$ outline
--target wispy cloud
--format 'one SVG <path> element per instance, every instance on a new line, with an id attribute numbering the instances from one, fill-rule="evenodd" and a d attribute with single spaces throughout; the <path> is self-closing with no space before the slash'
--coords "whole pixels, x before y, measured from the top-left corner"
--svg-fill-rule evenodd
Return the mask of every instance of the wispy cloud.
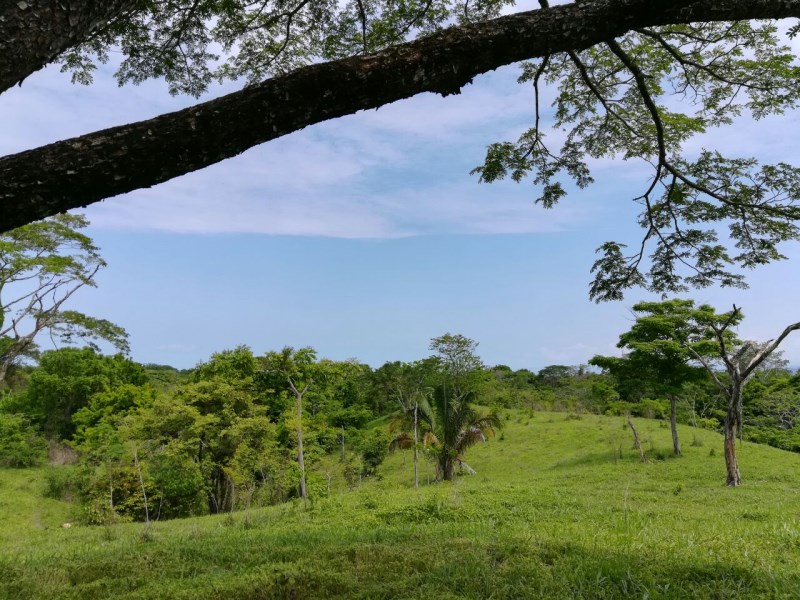
<path id="1" fill-rule="evenodd" d="M 488 234 L 553 232 L 571 229 L 592 220 L 599 213 L 614 210 L 614 206 L 597 206 L 572 198 L 551 212 L 532 205 L 537 192 L 529 183 L 481 185 L 467 171 L 481 161 L 486 144 L 515 137 L 532 123 L 533 101 L 530 87 L 515 84 L 518 68 L 511 66 L 479 78 L 460 95 L 446 98 L 428 94 L 312 127 L 250 150 L 235 158 L 147 190 L 141 190 L 88 207 L 85 211 L 96 227 L 118 230 L 153 230 L 186 233 L 250 233 L 358 238 L 393 238 L 431 234 Z M 181 108 L 193 100 L 169 98 L 159 81 L 119 90 L 105 71 L 92 88 L 70 86 L 66 77 L 51 69 L 30 78 L 21 93 L 16 90 L 0 96 L 0 152 L 14 152 L 59 139 Z M 797 123 L 796 115 L 754 123 L 744 119 L 733 127 L 716 130 L 686 145 L 690 154 L 704 147 L 721 148 L 731 156 L 756 154 L 786 157 L 793 143 L 784 136 L 787 118 Z M 587 194 L 603 196 L 601 188 L 611 183 L 623 200 L 640 194 L 653 170 L 645 163 L 632 161 L 622 166 L 617 158 L 588 161 L 599 183 Z M 564 132 L 553 132 L 551 142 L 557 148 Z M 554 93 L 550 89 L 541 103 L 545 111 Z"/>
<path id="2" fill-rule="evenodd" d="M 549 212 L 533 206 L 534 189 L 513 184 L 482 186 L 467 171 L 481 160 L 484 146 L 530 113 L 530 91 L 514 83 L 516 68 L 492 74 L 466 89 L 461 96 L 445 99 L 429 94 L 316 126 L 252 149 L 240 156 L 158 186 L 90 206 L 85 212 L 96 227 L 123 230 L 155 230 L 185 233 L 251 233 L 358 238 L 393 238 L 432 234 L 482 234 L 551 232 L 566 229 L 586 218 L 580 211 L 566 207 Z"/>

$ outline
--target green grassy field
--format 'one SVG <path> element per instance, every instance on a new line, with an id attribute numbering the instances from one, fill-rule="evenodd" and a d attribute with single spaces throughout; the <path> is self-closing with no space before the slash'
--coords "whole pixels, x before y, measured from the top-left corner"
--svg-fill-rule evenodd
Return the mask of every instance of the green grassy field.
<path id="1" fill-rule="evenodd" d="M 744 486 L 736 489 L 725 488 L 720 436 L 712 432 L 681 428 L 684 458 L 670 458 L 669 430 L 657 421 L 636 421 L 652 463 L 641 465 L 621 418 L 540 413 L 531 416 L 511 411 L 503 436 L 473 450 L 467 458 L 479 475 L 461 477 L 453 484 L 426 485 L 433 468 L 425 462 L 422 488 L 413 489 L 410 455 L 392 455 L 380 469 L 380 479 L 367 481 L 354 492 L 336 486 L 333 497 L 304 506 L 297 503 L 229 515 L 155 523 L 147 536 L 141 524 L 61 529 L 75 508 L 40 496 L 41 471 L 0 471 L 0 598 L 193 598 L 216 599 L 285 598 L 721 598 L 800 598 L 800 456 L 747 443 L 739 450 Z"/>

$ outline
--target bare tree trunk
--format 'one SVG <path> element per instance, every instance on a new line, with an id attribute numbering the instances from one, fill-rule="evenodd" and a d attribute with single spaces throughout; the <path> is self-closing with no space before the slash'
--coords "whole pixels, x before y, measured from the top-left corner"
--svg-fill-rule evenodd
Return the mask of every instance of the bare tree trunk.
<path id="1" fill-rule="evenodd" d="M 642 447 L 638 433 L 629 415 L 628 414 L 627 419 L 628 426 L 631 428 L 634 439 L 634 448 L 639 451 L 640 458 L 640 462 L 644 463 L 648 462 Z"/>
<path id="2" fill-rule="evenodd" d="M 742 395 L 742 388 L 739 381 L 734 380 L 731 385 L 729 403 L 728 409 L 724 423 L 724 452 L 727 472 L 726 485 L 733 487 L 741 486 L 741 478 L 736 453 L 736 442 L 737 432 L 741 432 L 741 422 L 740 422 Z"/>
<path id="3" fill-rule="evenodd" d="M 112 474 L 110 461 L 107 461 L 107 471 L 109 478 L 109 507 L 112 514 L 114 513 L 114 491 L 113 478 Z"/>
<path id="4" fill-rule="evenodd" d="M 414 474 L 414 486 L 416 489 L 419 485 L 418 480 L 418 405 L 419 404 L 415 403 L 414 412 L 414 445 L 413 452 Z"/>
<path id="5" fill-rule="evenodd" d="M 298 451 L 298 464 L 300 471 L 300 480 L 299 485 L 300 493 L 300 497 L 305 501 L 307 497 L 306 481 L 304 459 L 302 421 L 302 394 L 296 394 L 297 404 L 297 412 L 298 422 L 296 431 L 297 435 Z"/>
<path id="6" fill-rule="evenodd" d="M 0 358 L 0 388 L 2 388 L 6 378 L 8 371 L 10 363 L 7 361 Z"/>
<path id="7" fill-rule="evenodd" d="M 681 450 L 677 427 L 677 399 L 674 395 L 670 395 L 670 421 L 674 455 L 681 456 Z"/>
<path id="8" fill-rule="evenodd" d="M 143 496 L 145 516 L 146 527 L 149 527 L 150 522 L 149 513 L 149 508 L 147 496 L 141 468 L 140 464 L 138 460 L 138 452 L 135 450 L 133 455 L 135 467 L 137 471 L 140 484 Z"/>
<path id="9" fill-rule="evenodd" d="M 437 464 L 437 480 L 453 481 L 455 475 L 455 471 L 456 463 L 455 459 L 445 453 L 441 455 Z"/>

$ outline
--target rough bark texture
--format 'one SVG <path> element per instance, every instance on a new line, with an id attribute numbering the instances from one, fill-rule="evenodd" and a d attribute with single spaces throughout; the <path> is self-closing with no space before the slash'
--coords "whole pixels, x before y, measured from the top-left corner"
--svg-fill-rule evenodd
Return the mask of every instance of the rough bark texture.
<path id="1" fill-rule="evenodd" d="M 437 480 L 452 481 L 455 476 L 456 461 L 446 453 L 440 457 L 437 467 Z"/>
<path id="2" fill-rule="evenodd" d="M 10 361 L 5 360 L 0 356 L 0 389 L 2 389 L 6 379 L 10 365 Z"/>
<path id="3" fill-rule="evenodd" d="M 59 55 L 80 42 L 115 18 L 141 4 L 141 0 L 4 0 L 0 5 L 0 93 L 19 83 L 28 76 L 54 60 Z"/>
<path id="4" fill-rule="evenodd" d="M 568 50 L 580 50 L 621 35 L 634 28 L 675 23 L 800 16 L 800 0 L 599 0 L 590 3 L 572 4 L 517 14 L 486 22 L 455 28 L 369 56 L 346 59 L 307 67 L 215 100 L 149 120 L 93 133 L 0 159 L 0 232 L 61 212 L 140 188 L 149 187 L 236 155 L 251 147 L 316 123 L 426 92 L 454 95 L 477 75 L 509 63 Z"/>
<path id="5" fill-rule="evenodd" d="M 676 456 L 681 456 L 681 450 L 677 427 L 677 398 L 673 396 L 670 396 L 670 421 L 673 446 L 673 451 Z"/>
<path id="6" fill-rule="evenodd" d="M 742 388 L 737 381 L 733 381 L 730 391 L 729 404 L 724 424 L 724 451 L 727 475 L 726 484 L 733 487 L 741 485 L 741 478 L 736 453 L 736 437 L 741 425 L 740 420 L 742 397 Z"/>

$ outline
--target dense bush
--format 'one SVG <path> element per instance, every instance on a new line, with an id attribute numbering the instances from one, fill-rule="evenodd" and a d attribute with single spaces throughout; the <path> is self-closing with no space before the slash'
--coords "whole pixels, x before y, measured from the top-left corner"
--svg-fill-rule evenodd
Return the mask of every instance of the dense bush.
<path id="1" fill-rule="evenodd" d="M 80 467 L 72 465 L 64 465 L 48 468 L 44 475 L 45 485 L 44 495 L 48 498 L 70 501 L 81 496 L 83 490 L 85 485 L 83 471 Z"/>
<path id="2" fill-rule="evenodd" d="M 363 473 L 366 475 L 374 474 L 379 466 L 387 456 L 391 439 L 387 432 L 381 429 L 374 429 L 363 435 L 358 444 L 358 448 L 362 456 L 363 464 Z"/>
<path id="3" fill-rule="evenodd" d="M 47 453 L 47 442 L 28 421 L 23 415 L 0 413 L 0 466 L 18 468 L 35 466 L 41 464 L 45 461 Z"/>

